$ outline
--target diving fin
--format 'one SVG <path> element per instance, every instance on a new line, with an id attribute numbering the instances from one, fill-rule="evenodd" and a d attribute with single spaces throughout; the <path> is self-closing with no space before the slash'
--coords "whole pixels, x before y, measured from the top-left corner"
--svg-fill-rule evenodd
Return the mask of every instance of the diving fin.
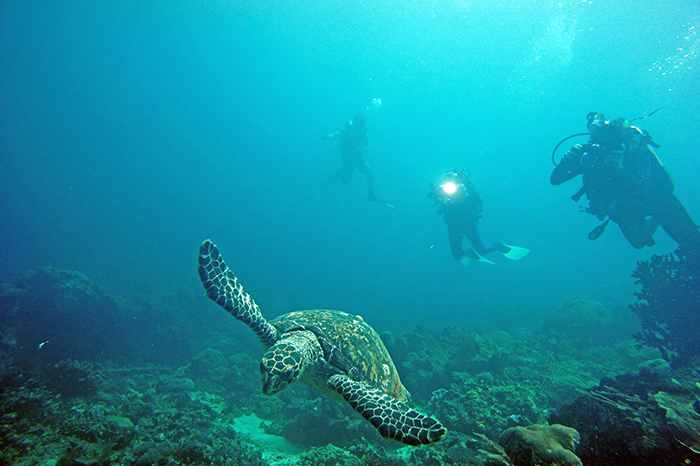
<path id="1" fill-rule="evenodd" d="M 334 184 L 339 180 L 340 176 L 338 170 L 324 180 L 323 185 L 324 186 L 330 186 Z"/>
<path id="2" fill-rule="evenodd" d="M 609 216 L 603 223 L 599 225 L 595 228 L 588 234 L 588 238 L 591 240 L 595 240 L 597 239 L 604 233 L 605 229 L 610 221 L 610 220 Z"/>
<path id="3" fill-rule="evenodd" d="M 522 258 L 530 252 L 530 250 L 525 248 L 509 245 L 504 245 L 511 249 L 507 253 L 502 254 L 507 258 L 513 260 L 518 260 Z"/>
<path id="4" fill-rule="evenodd" d="M 370 193 L 368 196 L 368 200 L 371 201 L 376 202 L 380 204 L 382 204 L 390 208 L 395 208 L 395 206 L 391 204 L 385 202 L 377 198 L 372 194 Z"/>
<path id="5" fill-rule="evenodd" d="M 375 202 L 376 202 L 390 208 L 395 208 L 395 206 L 391 204 L 385 202 L 381 200 L 375 198 L 371 198 L 368 200 Z"/>
<path id="6" fill-rule="evenodd" d="M 496 264 L 480 255 L 474 250 L 470 248 L 466 253 L 460 260 L 461 264 L 466 266 L 472 261 L 476 261 L 494 265 Z"/>

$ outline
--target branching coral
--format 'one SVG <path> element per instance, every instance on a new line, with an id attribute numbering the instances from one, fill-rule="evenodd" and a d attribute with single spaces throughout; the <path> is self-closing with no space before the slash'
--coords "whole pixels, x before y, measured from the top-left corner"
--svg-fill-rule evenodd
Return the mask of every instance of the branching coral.
<path id="1" fill-rule="evenodd" d="M 639 301 L 631 306 L 632 311 L 638 315 L 643 329 L 635 335 L 639 347 L 648 346 L 659 349 L 664 359 L 675 367 L 691 365 L 693 358 L 700 356 L 700 290 L 700 283 L 698 279 L 700 264 L 696 256 L 686 254 L 680 249 L 674 253 L 660 256 L 655 254 L 649 261 L 640 261 L 632 276 L 637 279 L 634 283 L 642 286 L 641 290 L 634 293 Z"/>

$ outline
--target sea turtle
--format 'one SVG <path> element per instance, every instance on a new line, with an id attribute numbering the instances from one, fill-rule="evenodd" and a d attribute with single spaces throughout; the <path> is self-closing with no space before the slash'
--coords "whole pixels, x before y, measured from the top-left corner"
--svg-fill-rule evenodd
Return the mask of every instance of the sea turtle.
<path id="1" fill-rule="evenodd" d="M 394 364 L 379 336 L 361 317 L 334 310 L 310 310 L 291 312 L 268 322 L 262 315 L 258 307 L 223 260 L 218 249 L 209 239 L 202 243 L 199 253 L 199 274 L 208 296 L 237 319 L 249 326 L 255 333 L 266 350 L 261 362 L 262 392 L 268 395 L 275 394 L 297 380 L 336 400 L 345 401 L 375 427 L 381 435 L 411 445 L 427 444 L 441 440 L 447 431 L 439 422 L 408 407 L 404 402 L 410 400 L 410 394 L 402 384 Z"/>

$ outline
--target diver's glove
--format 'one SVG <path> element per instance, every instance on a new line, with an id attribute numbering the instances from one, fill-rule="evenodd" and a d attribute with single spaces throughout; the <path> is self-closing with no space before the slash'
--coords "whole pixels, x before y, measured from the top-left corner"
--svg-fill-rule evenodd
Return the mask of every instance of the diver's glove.
<path id="1" fill-rule="evenodd" d="M 432 199 L 437 197 L 438 196 L 437 191 L 437 187 L 435 183 L 429 183 L 430 191 L 427 195 L 427 198 Z"/>
<path id="2" fill-rule="evenodd" d="M 582 159 L 585 157 L 586 149 L 580 144 L 576 144 L 566 151 L 560 162 L 560 166 L 562 163 L 581 162 L 582 164 Z"/>
<path id="3" fill-rule="evenodd" d="M 580 144 L 577 144 L 573 146 L 564 154 L 564 158 L 572 158 L 577 159 L 581 157 L 584 153 L 585 151 L 584 147 Z"/>

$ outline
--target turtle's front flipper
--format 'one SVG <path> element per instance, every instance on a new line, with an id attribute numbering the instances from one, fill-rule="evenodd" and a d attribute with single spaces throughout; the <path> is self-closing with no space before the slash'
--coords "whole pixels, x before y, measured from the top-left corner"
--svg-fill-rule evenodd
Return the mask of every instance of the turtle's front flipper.
<path id="1" fill-rule="evenodd" d="M 340 394 L 350 405 L 376 428 L 383 437 L 390 438 L 409 445 L 427 444 L 441 440 L 446 433 L 446 429 L 436 420 L 419 413 L 377 388 L 361 382 L 355 381 L 344 375 L 333 375 L 328 382 L 328 386 Z"/>
<path id="2" fill-rule="evenodd" d="M 221 256 L 217 247 L 209 240 L 205 240 L 200 247 L 199 256 L 199 265 L 198 269 L 200 277 L 209 298 L 213 300 L 237 319 L 249 326 L 255 333 L 263 345 L 268 348 L 278 340 L 278 331 L 264 319 L 258 307 L 250 296 L 244 291 L 242 286 L 233 273 L 228 267 Z"/>

